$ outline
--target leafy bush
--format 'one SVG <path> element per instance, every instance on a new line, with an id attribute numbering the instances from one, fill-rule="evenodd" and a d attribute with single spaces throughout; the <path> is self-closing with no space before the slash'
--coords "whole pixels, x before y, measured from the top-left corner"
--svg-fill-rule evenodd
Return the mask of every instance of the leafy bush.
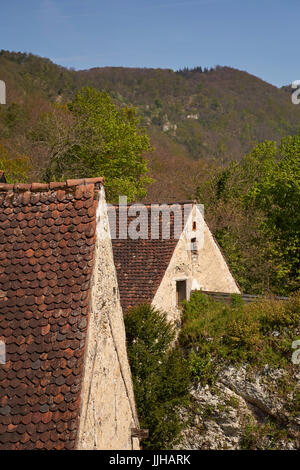
<path id="1" fill-rule="evenodd" d="M 133 379 L 134 389 L 140 423 L 143 428 L 149 429 L 149 438 L 143 441 L 143 449 L 166 449 L 176 442 L 183 427 L 179 414 L 180 407 L 188 403 L 189 397 L 190 374 L 188 364 L 181 351 L 176 347 L 171 347 L 175 339 L 175 331 L 173 325 L 166 320 L 166 314 L 158 311 L 146 304 L 131 309 L 125 317 L 125 322 L 128 347 L 128 353 Z"/>
<path id="2" fill-rule="evenodd" d="M 243 435 L 240 441 L 241 449 L 244 450 L 280 450 L 281 442 L 282 439 L 286 439 L 288 434 L 286 428 L 282 427 L 283 428 L 278 427 L 278 424 L 273 421 L 270 417 L 265 423 L 258 424 L 254 424 L 251 420 L 245 426 Z"/>
<path id="3" fill-rule="evenodd" d="M 214 367 L 213 363 L 211 359 L 211 355 L 209 354 L 205 357 L 198 355 L 195 350 L 192 349 L 189 355 L 189 366 L 191 374 L 192 379 L 196 382 L 200 382 L 202 385 L 213 384 L 214 380 Z"/>
<path id="4" fill-rule="evenodd" d="M 246 362 L 254 366 L 260 366 L 267 364 L 274 367 L 291 366 L 292 342 L 300 337 L 300 293 L 294 295 L 287 301 L 279 301 L 262 299 L 247 305 L 236 302 L 230 306 L 214 300 L 203 294 L 199 291 L 195 291 L 192 295 L 190 301 L 184 303 L 183 320 L 183 326 L 179 338 L 179 343 L 186 351 L 190 351 L 190 365 L 193 376 L 198 378 L 203 385 L 212 381 L 211 371 L 213 366 L 213 376 L 217 375 L 217 365 L 227 362 L 240 364 Z"/>

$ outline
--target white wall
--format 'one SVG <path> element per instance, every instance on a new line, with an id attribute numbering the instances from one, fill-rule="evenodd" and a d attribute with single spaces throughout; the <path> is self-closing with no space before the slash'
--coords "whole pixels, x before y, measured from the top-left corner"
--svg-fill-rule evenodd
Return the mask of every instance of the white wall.
<path id="1" fill-rule="evenodd" d="M 213 237 L 199 209 L 194 205 L 185 227 L 192 227 L 192 222 L 196 221 L 197 229 L 198 251 L 197 255 L 192 255 L 189 242 L 193 236 L 192 231 L 184 232 L 178 242 L 167 270 L 153 300 L 152 305 L 162 310 L 166 311 L 169 315 L 168 319 L 180 324 L 180 312 L 176 305 L 176 280 L 187 280 L 188 297 L 191 290 L 197 288 L 207 291 L 213 291 L 231 293 L 241 293 L 226 263 L 224 258 Z"/>
<path id="2" fill-rule="evenodd" d="M 90 316 L 86 344 L 84 379 L 81 395 L 81 404 L 80 421 L 77 445 L 78 449 L 124 450 L 139 449 L 139 440 L 131 437 L 131 428 L 139 428 L 130 370 L 127 356 L 125 332 L 122 309 L 120 304 L 117 280 L 113 259 L 112 247 L 109 233 L 107 213 L 104 190 L 100 191 L 100 197 L 97 214 L 97 236 Z"/>

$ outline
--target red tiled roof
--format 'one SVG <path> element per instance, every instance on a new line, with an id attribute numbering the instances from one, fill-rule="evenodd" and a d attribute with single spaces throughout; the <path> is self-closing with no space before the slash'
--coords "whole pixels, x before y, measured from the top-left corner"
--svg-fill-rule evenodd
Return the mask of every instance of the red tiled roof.
<path id="1" fill-rule="evenodd" d="M 124 217 L 120 213 L 119 206 L 114 206 L 116 213 L 116 237 L 112 239 L 113 252 L 119 287 L 121 304 L 124 312 L 129 308 L 142 303 L 151 303 L 167 269 L 176 246 L 178 242 L 178 238 L 174 238 L 174 213 L 170 212 L 170 239 L 162 239 L 162 218 L 160 215 L 159 224 L 160 230 L 158 240 L 151 239 L 151 219 L 150 204 L 147 204 L 148 212 L 148 239 L 119 239 L 119 222 Z M 183 209 L 185 204 L 191 211 L 193 201 L 187 201 L 183 203 L 170 203 L 169 206 L 173 204 L 180 204 L 182 213 L 182 221 L 184 224 Z M 133 221 L 135 217 L 131 217 L 127 216 L 127 227 Z M 109 215 L 110 221 L 113 220 L 110 210 Z"/>
<path id="2" fill-rule="evenodd" d="M 96 209 L 97 203 L 95 193 L 103 180 L 97 178 L 84 180 L 70 180 L 64 183 L 52 183 L 45 185 L 39 183 L 10 185 L 5 183 L 0 184 L 0 338 L 6 345 L 6 363 L 0 366 L 0 449 L 74 449 L 77 435 L 81 385 L 83 374 L 83 360 L 89 316 L 89 295 L 95 244 Z"/>

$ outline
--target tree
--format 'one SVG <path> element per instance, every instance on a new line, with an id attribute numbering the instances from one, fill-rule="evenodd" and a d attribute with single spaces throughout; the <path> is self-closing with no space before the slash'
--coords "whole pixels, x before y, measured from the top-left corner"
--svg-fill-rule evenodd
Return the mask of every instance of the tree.
<path id="1" fill-rule="evenodd" d="M 279 150 L 280 154 L 280 159 L 270 166 L 263 178 L 255 183 L 249 192 L 247 199 L 254 202 L 255 206 L 264 212 L 266 216 L 265 220 L 261 228 L 264 234 L 273 242 L 274 250 L 273 256 L 277 259 L 277 267 L 276 278 L 280 283 L 283 279 L 285 283 L 288 280 L 288 286 L 287 291 L 293 291 L 299 288 L 300 274 L 300 258 L 299 254 L 300 240 L 300 135 L 293 136 L 282 139 Z"/>
<path id="2" fill-rule="evenodd" d="M 130 201 L 144 197 L 146 193 L 146 185 L 152 181 L 147 175 L 148 170 L 146 161 L 142 155 L 151 150 L 149 139 L 144 130 L 139 125 L 139 119 L 134 108 L 123 107 L 117 108 L 107 93 L 98 91 L 93 88 L 83 88 L 67 106 L 57 104 L 52 113 L 43 115 L 38 125 L 32 133 L 33 139 L 38 143 L 48 146 L 49 152 L 49 163 L 45 173 L 45 181 L 81 177 L 104 176 L 107 195 L 109 200 L 116 200 L 119 194 L 127 195 Z"/>
<path id="3" fill-rule="evenodd" d="M 136 401 L 140 423 L 143 428 L 149 429 L 149 437 L 143 443 L 143 449 L 166 449 L 175 443 L 183 427 L 179 414 L 179 408 L 188 403 L 190 381 L 189 368 L 187 362 L 184 358 L 182 352 L 176 347 L 171 347 L 175 337 L 174 327 L 166 319 L 166 315 L 145 304 L 131 309 L 125 317 L 125 323 L 128 346 L 128 354 L 133 380 Z"/>
<path id="4" fill-rule="evenodd" d="M 271 292 L 284 295 L 299 289 L 299 247 L 300 237 L 299 226 L 300 176 L 299 172 L 300 154 L 300 136 L 283 138 L 279 147 L 270 140 L 257 145 L 240 163 L 235 162 L 216 172 L 208 182 L 199 185 L 198 198 L 205 203 L 209 221 L 218 241 L 224 250 L 229 263 L 243 290 L 249 293 L 258 293 Z"/>

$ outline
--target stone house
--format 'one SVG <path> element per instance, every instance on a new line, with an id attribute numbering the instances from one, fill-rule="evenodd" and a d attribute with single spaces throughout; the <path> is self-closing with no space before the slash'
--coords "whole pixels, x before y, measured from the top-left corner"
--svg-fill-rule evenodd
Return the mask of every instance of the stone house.
<path id="1" fill-rule="evenodd" d="M 0 341 L 2 353 L 0 363 L 0 449 L 120 449 L 127 450 L 139 448 L 139 427 L 126 348 L 125 332 L 112 250 L 102 178 L 75 180 L 60 183 L 6 184 L 4 176 L 0 171 Z"/>
<path id="2" fill-rule="evenodd" d="M 204 219 L 201 208 L 195 201 L 182 202 L 162 205 L 152 204 L 141 205 L 135 204 L 127 207 L 117 206 L 111 206 L 108 213 L 110 222 L 114 260 L 116 268 L 122 306 L 124 311 L 138 304 L 148 303 L 168 313 L 168 318 L 180 325 L 180 304 L 182 300 L 189 299 L 191 291 L 198 289 L 205 291 L 211 291 L 229 293 L 240 293 L 239 287 L 233 276 L 219 247 Z M 157 224 L 153 224 L 156 215 Z"/>

